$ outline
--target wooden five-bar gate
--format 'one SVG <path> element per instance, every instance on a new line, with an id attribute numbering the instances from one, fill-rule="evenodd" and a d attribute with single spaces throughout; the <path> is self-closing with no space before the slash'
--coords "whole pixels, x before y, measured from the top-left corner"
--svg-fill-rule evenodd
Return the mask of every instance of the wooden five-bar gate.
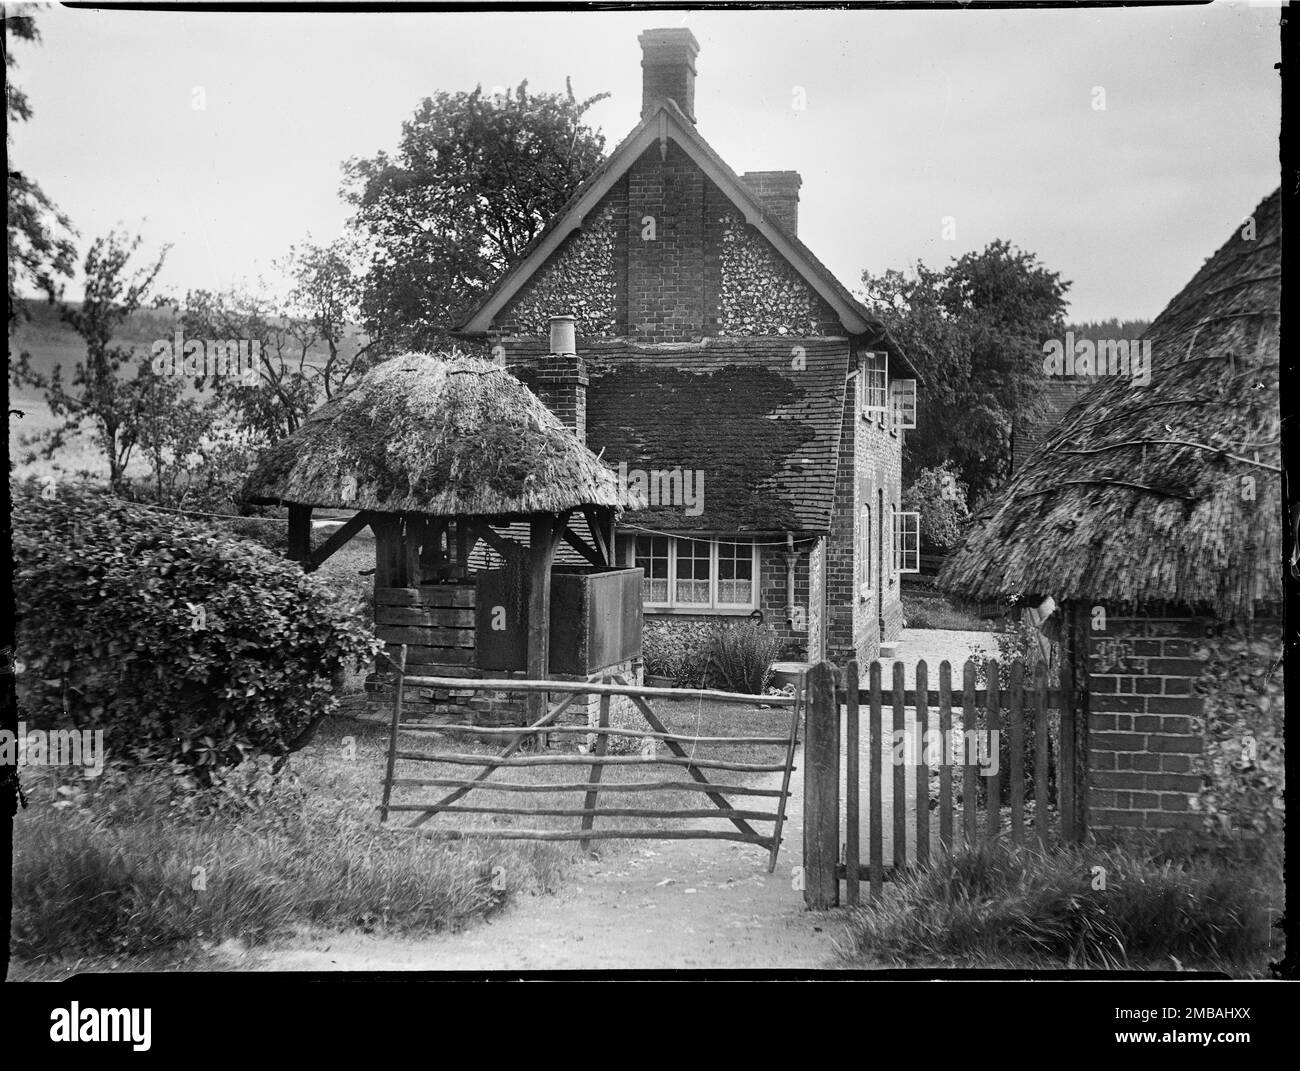
<path id="1" fill-rule="evenodd" d="M 547 841 L 580 841 L 583 851 L 597 839 L 719 839 L 750 842 L 769 851 L 769 872 L 774 871 L 781 842 L 803 703 L 802 696 L 757 696 L 715 691 L 641 687 L 614 673 L 585 681 L 447 678 L 405 674 L 405 649 L 395 677 L 380 819 L 384 824 L 395 811 L 414 814 L 409 825 L 390 827 L 448 839 L 486 838 Z M 408 687 L 564 695 L 532 724 L 516 727 L 493 727 L 404 720 L 403 696 Z M 778 736 L 701 736 L 669 732 L 649 701 L 653 699 L 704 700 L 739 705 L 791 708 L 787 732 Z M 584 793 L 582 807 L 507 806 L 490 801 L 475 806 L 458 803 L 469 793 Z M 510 825 L 464 828 L 424 824 L 437 816 L 490 815 L 489 821 L 543 816 L 581 819 L 577 828 L 516 828 Z M 672 809 L 650 805 L 601 807 L 601 795 L 701 792 L 712 807 Z M 544 766 L 589 767 L 587 781 L 526 783 L 491 780 L 500 769 Z M 499 754 L 428 750 L 403 745 L 403 736 L 427 739 L 429 735 L 505 744 Z M 635 780 L 601 783 L 605 768 L 633 766 L 683 767 L 690 780 Z M 774 761 L 758 763 L 695 756 L 696 748 L 711 745 L 752 745 L 776 748 Z M 412 778 L 395 776 L 399 760 L 482 769 L 473 775 Z M 646 721 L 647 729 L 610 727 L 610 703 L 614 696 L 626 696 Z M 582 697 L 599 696 L 599 712 L 594 724 L 560 725 L 556 721 Z M 735 771 L 747 775 L 782 774 L 780 787 L 716 782 L 706 771 Z M 586 753 L 558 749 L 541 754 L 552 735 L 562 738 L 583 735 L 595 740 Z M 615 736 L 643 740 L 642 755 L 608 755 L 609 740 Z M 764 797 L 775 800 L 775 811 L 734 808 L 727 796 Z M 450 789 L 437 800 L 411 801 L 393 798 L 404 789 Z M 655 824 L 628 828 L 595 829 L 596 818 L 646 819 Z M 705 828 L 663 824 L 667 819 L 725 819 L 731 828 Z M 752 823 L 772 822 L 771 833 L 760 833 Z M 519 754 L 531 741 L 533 754 Z"/>
<path id="2" fill-rule="evenodd" d="M 978 688 L 976 664 L 967 661 L 956 693 L 949 662 L 939 664 L 937 692 L 931 690 L 926 662 L 917 662 L 913 688 L 906 687 L 905 666 L 895 661 L 891 691 L 882 691 L 881 664 L 873 661 L 863 688 L 857 663 L 850 663 L 837 685 L 835 668 L 826 662 L 811 669 L 807 684 L 808 711 L 805 744 L 804 888 L 807 905 L 819 910 L 840 904 L 840 880 L 845 881 L 847 904 L 858 903 L 862 881 L 868 882 L 873 900 L 881 895 L 883 883 L 913 866 L 927 866 L 935 855 L 977 845 L 983 838 L 1006 837 L 1015 845 L 1081 838 L 1086 812 L 1080 762 L 1086 751 L 1086 720 L 1067 665 L 1062 668 L 1060 685 L 1051 689 L 1042 663 L 1028 671 L 1019 659 L 1010 665 L 1005 685 L 997 661 L 985 663 L 987 684 Z M 1032 830 L 1027 827 L 1025 744 L 1032 745 Z M 1010 761 L 994 761 L 1005 733 Z M 863 862 L 861 824 L 865 814 L 867 859 Z M 867 767 L 865 811 L 862 797 L 863 759 Z M 1010 788 L 1005 815 L 1002 802 L 1004 782 Z"/>

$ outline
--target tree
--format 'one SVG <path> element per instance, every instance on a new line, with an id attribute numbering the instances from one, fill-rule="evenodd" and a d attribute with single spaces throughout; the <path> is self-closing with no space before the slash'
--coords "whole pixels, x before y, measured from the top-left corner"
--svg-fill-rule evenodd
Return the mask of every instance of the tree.
<path id="1" fill-rule="evenodd" d="M 8 174 L 7 220 L 8 282 L 8 325 L 11 330 L 18 320 L 29 317 L 27 306 L 18 292 L 19 285 L 30 284 L 43 292 L 51 303 L 57 300 L 61 289 L 58 278 L 72 276 L 76 253 L 71 238 L 75 233 L 69 220 L 43 191 L 36 181 L 18 170 L 10 170 Z M 3 35 L 6 77 L 7 146 L 12 157 L 12 132 L 16 123 L 29 121 L 32 113 L 26 94 L 15 84 L 13 73 L 17 65 L 11 49 L 11 38 L 36 43 L 41 39 L 33 17 L 5 15 Z"/>
<path id="2" fill-rule="evenodd" d="M 566 93 L 528 93 L 526 82 L 503 94 L 487 97 L 481 90 L 428 97 L 404 125 L 395 158 L 382 151 L 371 159 L 355 158 L 344 163 L 343 197 L 355 210 L 350 224 L 367 252 L 368 269 L 362 303 L 363 323 L 372 337 L 386 336 L 389 350 L 443 348 L 448 330 L 521 255 L 526 248 L 604 158 L 604 137 L 583 122 L 588 108 L 609 94 L 600 94 L 579 102 L 566 80 Z"/>
<path id="3" fill-rule="evenodd" d="M 185 337 L 193 339 L 242 341 L 256 354 L 254 380 L 207 373 L 194 379 L 195 387 L 213 390 L 222 407 L 242 431 L 269 445 L 294 432 L 321 401 L 334 398 L 378 357 L 382 336 L 359 341 L 355 326 L 360 308 L 362 284 L 348 246 L 341 241 L 322 247 L 309 243 L 291 249 L 289 256 L 278 264 L 291 278 L 291 288 L 282 301 L 263 283 L 252 289 L 236 287 L 222 292 L 195 290 L 187 292 L 179 317 Z"/>
<path id="4" fill-rule="evenodd" d="M 1042 342 L 1063 335 L 1065 296 L 1070 284 L 1040 264 L 1035 256 L 998 239 L 978 253 L 967 253 L 938 272 L 918 261 L 913 274 L 890 270 L 879 276 L 863 273 L 864 298 L 916 365 L 925 383 L 919 427 L 908 434 L 904 455 L 904 479 L 914 479 L 921 470 L 949 464 L 977 501 L 1010 476 L 1010 431 L 1016 419 L 1032 419 L 1041 414 Z"/>
<path id="5" fill-rule="evenodd" d="M 318 336 L 312 322 L 293 318 L 266 285 L 260 283 L 255 289 L 235 287 L 225 291 L 189 290 L 181 307 L 180 322 L 185 338 L 204 340 L 231 340 L 246 343 L 249 353 L 256 353 L 254 380 L 208 372 L 193 378 L 196 389 L 211 388 L 222 409 L 233 418 L 243 431 L 270 444 L 294 432 L 316 405 L 319 394 L 318 376 L 310 361 Z"/>
<path id="6" fill-rule="evenodd" d="M 64 386 L 62 366 L 56 363 L 48 374 L 35 372 L 25 352 L 14 370 L 15 382 L 41 390 L 53 415 L 64 418 L 60 425 L 24 440 L 26 445 L 39 445 L 40 456 L 49 459 L 66 444 L 67 438 L 89 424 L 109 467 L 110 486 L 117 492 L 122 486 L 126 469 L 141 432 L 143 381 L 138 377 L 126 378 L 121 373 L 133 363 L 131 349 L 111 344 L 116 329 L 144 304 L 168 253 L 165 247 L 155 263 L 130 271 L 127 264 L 142 243 L 139 237 L 129 240 L 115 231 L 93 241 L 84 261 L 84 297 L 80 306 L 65 305 L 60 315 L 86 343 L 86 359 L 75 363 L 68 388 Z"/>
<path id="7" fill-rule="evenodd" d="M 292 248 L 284 266 L 292 280 L 289 302 L 290 315 L 312 328 L 316 339 L 325 345 L 327 353 L 323 363 L 317 366 L 320 386 L 326 399 L 331 399 L 346 387 L 352 377 L 365 371 L 383 347 L 384 337 L 381 325 L 376 325 L 378 331 L 361 344 L 355 341 L 354 336 L 361 317 L 363 279 L 355 265 L 357 255 L 354 244 L 341 239 L 325 247 L 308 242 Z"/>

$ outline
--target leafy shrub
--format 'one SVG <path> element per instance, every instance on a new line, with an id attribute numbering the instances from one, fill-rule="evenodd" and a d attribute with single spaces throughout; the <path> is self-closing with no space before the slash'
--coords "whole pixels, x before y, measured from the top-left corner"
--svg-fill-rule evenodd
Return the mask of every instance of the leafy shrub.
<path id="1" fill-rule="evenodd" d="M 1044 660 L 1041 641 L 1045 633 L 1027 618 L 1021 617 L 996 636 L 1000 686 L 1004 689 L 1010 685 L 1011 664 L 1018 659 L 1024 663 L 1024 679 L 1027 686 L 1032 686 L 1036 666 Z M 981 645 L 971 644 L 970 660 L 976 664 L 977 686 L 984 687 L 987 682 L 987 666 L 992 656 Z M 1059 682 L 1059 645 L 1053 640 L 1050 645 L 1050 654 L 1047 660 L 1049 686 L 1055 687 Z"/>
<path id="2" fill-rule="evenodd" d="M 920 512 L 920 534 L 923 545 L 941 550 L 953 547 L 960 541 L 970 517 L 967 501 L 968 489 L 958 477 L 955 469 L 945 465 L 921 470 L 903 492 L 902 509 Z"/>
<path id="3" fill-rule="evenodd" d="M 714 626 L 701 622 L 677 622 L 653 621 L 644 626 L 642 655 L 647 674 L 672 678 L 674 686 L 685 688 L 703 688 L 712 676 L 711 670 L 715 632 Z"/>
<path id="4" fill-rule="evenodd" d="M 1068 846 L 1041 852 L 996 841 L 971 850 L 943 856 L 932 867 L 908 873 L 895 885 L 897 896 L 856 910 L 851 921 L 853 945 L 846 955 L 900 963 L 1026 964 L 1102 968 L 1173 965 L 1261 968 L 1271 941 L 1271 912 L 1282 902 L 1280 877 L 1266 868 L 1228 867 L 1206 858 L 1173 859 L 1126 847 Z M 1098 866 L 1104 876 L 1104 888 L 1097 885 Z"/>
<path id="5" fill-rule="evenodd" d="M 31 483 L 14 488 L 15 589 L 19 613 L 18 655 L 25 665 L 20 698 L 26 714 L 39 724 L 70 720 L 80 728 L 104 729 L 106 747 L 117 762 L 170 758 L 195 768 L 205 780 L 215 768 L 237 764 L 247 754 L 283 755 L 304 743 L 318 722 L 337 707 L 335 691 L 349 664 L 375 656 L 379 643 L 315 579 L 264 549 L 234 542 L 195 522 L 135 505 L 89 485 L 68 485 L 46 500 Z"/>
<path id="6" fill-rule="evenodd" d="M 765 693 L 773 665 L 780 647 L 780 642 L 772 628 L 749 621 L 720 629 L 715 633 L 712 654 L 721 681 L 729 690 L 740 693 L 760 695 Z"/>

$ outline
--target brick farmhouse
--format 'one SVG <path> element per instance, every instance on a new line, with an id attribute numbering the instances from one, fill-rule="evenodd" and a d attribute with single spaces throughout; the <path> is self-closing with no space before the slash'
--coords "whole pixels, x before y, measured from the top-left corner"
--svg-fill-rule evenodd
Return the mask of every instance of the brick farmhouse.
<path id="1" fill-rule="evenodd" d="M 488 343 L 497 359 L 526 384 L 646 501 L 621 515 L 617 540 L 619 561 L 643 568 L 646 618 L 671 623 L 761 616 L 785 641 L 786 658 L 869 661 L 903 629 L 899 573 L 918 568 L 919 518 L 900 509 L 902 439 L 916 419 L 917 373 L 879 321 L 829 271 L 797 237 L 801 177 L 793 170 L 735 174 L 706 142 L 696 125 L 696 40 L 688 29 L 660 29 L 642 33 L 643 103 L 641 121 L 459 328 L 461 336 Z"/>

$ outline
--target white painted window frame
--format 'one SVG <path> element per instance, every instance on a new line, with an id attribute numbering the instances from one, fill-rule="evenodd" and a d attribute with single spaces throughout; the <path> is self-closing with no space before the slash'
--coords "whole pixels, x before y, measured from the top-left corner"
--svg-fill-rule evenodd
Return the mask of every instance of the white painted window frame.
<path id="1" fill-rule="evenodd" d="M 750 612 L 759 608 L 761 576 L 760 567 L 760 549 L 757 542 L 749 543 L 751 549 L 752 599 L 743 603 L 727 603 L 719 601 L 719 543 L 746 545 L 746 540 L 695 537 L 683 535 L 666 537 L 669 541 L 668 602 L 644 602 L 644 609 L 649 612 L 664 611 L 707 614 L 720 611 L 733 611 Z M 709 587 L 709 599 L 707 603 L 678 602 L 676 596 L 678 544 L 682 539 L 708 544 L 710 568 Z M 639 535 L 628 541 L 628 560 L 630 565 L 636 565 L 638 538 L 654 538 L 649 535 Z"/>
<path id="2" fill-rule="evenodd" d="M 893 425 L 894 429 L 909 430 L 917 428 L 917 380 L 913 378 L 904 378 L 891 381 L 889 387 Z M 910 420 L 902 417 L 903 412 L 910 412 Z"/>
<path id="3" fill-rule="evenodd" d="M 895 573 L 920 573 L 920 513 L 916 511 L 903 511 L 895 508 L 893 515 L 893 544 L 892 549 Z M 908 565 L 909 557 L 912 564 Z"/>

